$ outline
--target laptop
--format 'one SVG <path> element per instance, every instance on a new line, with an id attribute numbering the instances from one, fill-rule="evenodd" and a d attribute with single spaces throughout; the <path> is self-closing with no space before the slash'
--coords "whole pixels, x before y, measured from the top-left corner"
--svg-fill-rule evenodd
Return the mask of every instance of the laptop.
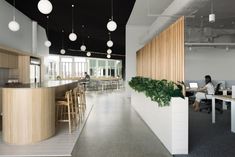
<path id="1" fill-rule="evenodd" d="M 189 87 L 194 89 L 198 88 L 198 83 L 194 83 L 196 82 L 192 83 L 189 83 Z"/>

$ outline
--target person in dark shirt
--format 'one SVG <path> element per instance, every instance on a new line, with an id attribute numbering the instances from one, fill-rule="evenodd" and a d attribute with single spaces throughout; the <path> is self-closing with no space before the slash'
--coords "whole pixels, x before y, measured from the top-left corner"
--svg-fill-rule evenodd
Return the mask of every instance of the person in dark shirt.
<path id="1" fill-rule="evenodd" d="M 87 73 L 86 71 L 85 74 L 85 81 L 89 82 L 90 81 L 90 77 Z"/>

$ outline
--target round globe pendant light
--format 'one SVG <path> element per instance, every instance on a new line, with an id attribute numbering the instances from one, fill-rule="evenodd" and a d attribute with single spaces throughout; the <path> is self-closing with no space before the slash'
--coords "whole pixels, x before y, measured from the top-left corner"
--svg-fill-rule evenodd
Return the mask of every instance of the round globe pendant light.
<path id="1" fill-rule="evenodd" d="M 70 33 L 69 35 L 69 39 L 72 41 L 76 41 L 77 37 L 78 36 L 74 33 Z"/>
<path id="2" fill-rule="evenodd" d="M 66 51 L 63 49 L 61 49 L 60 52 L 61 54 L 65 54 Z"/>
<path id="3" fill-rule="evenodd" d="M 107 29 L 110 31 L 115 31 L 117 29 L 117 25 L 115 21 L 111 20 L 107 23 Z"/>
<path id="4" fill-rule="evenodd" d="M 15 32 L 19 30 L 20 28 L 20 27 L 19 23 L 14 20 L 12 21 L 10 21 L 8 25 L 8 27 L 11 31 Z"/>
<path id="5" fill-rule="evenodd" d="M 213 0 L 211 0 L 211 13 L 209 15 L 209 21 L 210 23 L 214 23 L 215 21 L 215 17 L 213 4 Z"/>
<path id="6" fill-rule="evenodd" d="M 113 42 L 114 41 L 111 40 L 107 41 L 107 45 L 108 47 L 112 47 L 113 46 Z"/>
<path id="7" fill-rule="evenodd" d="M 117 28 L 117 24 L 113 19 L 113 0 L 111 0 L 111 18 L 107 24 L 107 29 L 112 32 L 113 30 L 114 32 Z"/>
<path id="8" fill-rule="evenodd" d="M 44 44 L 46 47 L 50 47 L 51 46 L 51 42 L 48 40 L 44 42 Z"/>
<path id="9" fill-rule="evenodd" d="M 113 45 L 113 41 L 111 40 L 111 36 L 109 31 L 109 39 L 106 44 L 107 44 L 108 47 L 112 47 Z"/>
<path id="10" fill-rule="evenodd" d="M 110 50 L 109 48 L 107 51 L 108 54 L 111 54 L 112 52 L 111 48 Z"/>
<path id="11" fill-rule="evenodd" d="M 86 54 L 88 57 L 91 56 L 91 52 L 87 52 Z"/>
<path id="12" fill-rule="evenodd" d="M 111 55 L 109 54 L 108 53 L 107 58 L 111 58 Z"/>
<path id="13" fill-rule="evenodd" d="M 51 12 L 53 8 L 53 7 L 50 1 L 48 0 L 40 0 L 38 3 L 37 8 L 38 6 L 39 11 L 43 14 L 47 14 L 51 13 Z"/>
<path id="14" fill-rule="evenodd" d="M 74 5 L 72 5 L 72 31 L 69 35 L 69 39 L 72 41 L 76 41 L 77 37 L 77 36 L 74 32 Z"/>
<path id="15" fill-rule="evenodd" d="M 80 49 L 83 51 L 87 50 L 86 49 L 86 47 L 83 43 L 83 45 L 81 45 Z"/>
<path id="16" fill-rule="evenodd" d="M 14 5 L 13 10 L 13 20 L 9 22 L 8 27 L 11 31 L 15 32 L 19 30 L 20 29 L 20 25 L 19 24 L 15 19 L 15 0 L 13 2 L 13 7 Z"/>
<path id="17" fill-rule="evenodd" d="M 46 30 L 47 38 L 49 38 L 48 24 L 49 22 L 49 16 L 47 16 L 47 26 Z M 47 39 L 44 43 L 44 44 L 46 47 L 50 47 L 51 46 L 51 42 L 48 40 Z"/>
<path id="18" fill-rule="evenodd" d="M 64 48 L 64 31 L 62 29 L 62 40 L 61 45 L 62 47 L 60 51 L 61 54 L 65 54 L 66 52 Z"/>

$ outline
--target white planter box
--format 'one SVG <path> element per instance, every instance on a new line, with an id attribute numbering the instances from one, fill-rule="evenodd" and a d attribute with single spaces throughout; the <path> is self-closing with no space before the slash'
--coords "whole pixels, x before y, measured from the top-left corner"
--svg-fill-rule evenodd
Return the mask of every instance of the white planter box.
<path id="1" fill-rule="evenodd" d="M 143 93 L 139 93 L 132 90 L 131 100 L 131 104 L 141 117 L 147 124 L 150 128 L 161 141 L 171 154 L 188 154 L 188 98 L 183 99 L 178 97 L 172 98 L 170 104 L 170 106 L 164 107 L 158 107 L 158 103 L 145 96 L 145 94 Z"/>

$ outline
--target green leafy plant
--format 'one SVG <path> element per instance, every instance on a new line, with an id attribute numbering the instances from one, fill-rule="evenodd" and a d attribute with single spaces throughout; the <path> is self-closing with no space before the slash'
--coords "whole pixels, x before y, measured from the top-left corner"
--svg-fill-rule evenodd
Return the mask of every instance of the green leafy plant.
<path id="1" fill-rule="evenodd" d="M 129 83 L 130 87 L 134 89 L 135 91 L 140 92 L 144 92 L 146 96 L 151 98 L 152 101 L 154 101 L 158 102 L 159 106 L 163 107 L 164 106 L 169 106 L 171 98 L 172 97 L 179 97 L 184 98 L 184 96 L 182 92 L 182 86 L 172 81 L 162 80 L 155 80 L 147 78 L 141 77 L 133 77 Z"/>

